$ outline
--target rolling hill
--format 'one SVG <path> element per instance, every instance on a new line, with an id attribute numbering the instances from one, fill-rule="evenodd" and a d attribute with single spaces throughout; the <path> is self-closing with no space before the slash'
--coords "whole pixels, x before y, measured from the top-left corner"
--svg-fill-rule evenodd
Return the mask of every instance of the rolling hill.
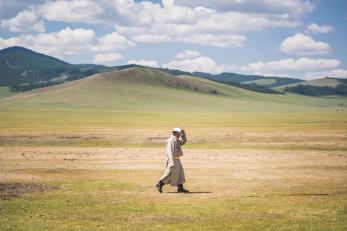
<path id="1" fill-rule="evenodd" d="M 117 70 L 98 74 L 85 78 L 53 86 L 37 89 L 22 93 L 0 100 L 0 107 L 10 109 L 22 108 L 31 109 L 98 110 L 122 110 L 145 111 L 208 111 L 212 112 L 227 111 L 255 111 L 259 112 L 263 111 L 282 110 L 310 110 L 315 107 L 334 107 L 338 104 L 344 103 L 344 98 L 328 99 L 302 96 L 289 94 L 287 95 L 273 95 L 260 93 L 223 84 L 202 78 L 192 76 L 178 77 L 149 68 L 134 67 L 122 70 Z"/>
<path id="2" fill-rule="evenodd" d="M 314 96 L 340 95 L 347 96 L 347 80 L 345 79 L 341 79 L 329 77 L 325 77 L 325 78 L 310 80 L 298 83 L 292 84 L 287 85 L 276 88 L 278 90 L 285 92 L 297 93 L 300 94 Z"/>
<path id="3" fill-rule="evenodd" d="M 174 75 L 179 76 L 187 76 L 187 75 L 199 77 L 225 84 L 245 89 L 258 92 L 272 94 L 282 94 L 284 93 L 274 88 L 290 84 L 303 82 L 303 80 L 293 78 L 279 77 L 268 77 L 256 75 L 245 75 L 233 73 L 224 72 L 219 74 L 213 74 L 201 72 L 194 72 L 192 73 L 179 70 L 163 68 L 155 68 L 161 71 Z"/>
<path id="4" fill-rule="evenodd" d="M 31 50 L 21 47 L 11 47 L 0 50 L 0 86 L 8 86 L 14 91 L 24 91 L 36 88 L 43 87 L 81 78 L 100 72 L 109 70 L 110 68 L 100 65 L 85 64 L 77 65 L 70 64 L 56 58 L 35 52 Z"/>
<path id="5" fill-rule="evenodd" d="M 102 65 L 86 64 L 71 64 L 50 56 L 44 55 L 22 47 L 10 47 L 0 51 L 0 99 L 12 95 L 16 92 L 28 91 L 33 89 L 46 87 L 84 78 L 96 74 L 116 70 L 124 70 L 141 66 L 133 64 L 111 67 L 107 67 Z M 232 87 L 259 93 L 275 94 L 294 93 L 315 96 L 338 95 L 346 95 L 345 91 L 346 85 L 344 80 L 331 78 L 311 81 L 303 81 L 298 79 L 277 77 L 267 77 L 255 75 L 244 75 L 233 73 L 227 73 L 213 74 L 198 72 L 191 73 L 179 70 L 160 68 L 146 68 L 173 76 L 178 76 L 184 78 L 191 76 L 202 78 Z M 214 94 L 221 94 L 218 90 L 209 89 L 208 91 L 214 92 Z M 202 89 L 208 89 L 206 86 Z"/>
<path id="6" fill-rule="evenodd" d="M 347 84 L 347 80 L 346 79 L 342 79 L 329 77 L 325 77 L 325 78 L 316 79 L 312 80 L 309 80 L 293 84 L 290 84 L 282 86 L 282 88 L 285 87 L 290 87 L 300 85 L 298 84 L 305 85 L 321 87 L 336 87 L 340 84 Z"/>
<path id="7" fill-rule="evenodd" d="M 230 73 L 224 72 L 225 73 L 215 74 L 215 75 L 198 72 L 194 72 L 193 75 L 206 78 L 212 80 L 229 83 L 228 82 L 234 83 L 247 84 L 252 84 L 259 85 L 270 88 L 286 85 L 296 83 L 302 82 L 302 80 L 293 78 L 279 77 L 268 77 L 256 75 L 243 75 L 234 73 Z"/>
<path id="8" fill-rule="evenodd" d="M 13 91 L 20 92 L 62 83 L 68 81 L 79 79 L 98 73 L 113 70 L 121 70 L 134 67 L 139 67 L 141 66 L 133 64 L 111 67 L 107 67 L 102 65 L 86 64 L 78 64 L 76 65 L 65 62 L 56 58 L 39 53 L 33 51 L 22 47 L 11 47 L 0 50 L 0 86 L 9 86 Z M 175 76 L 182 75 L 196 76 L 227 84 L 234 86 L 265 93 L 279 93 L 268 88 L 275 86 L 287 85 L 285 84 L 300 82 L 298 79 L 283 78 L 277 77 L 272 78 L 268 77 L 251 75 L 243 75 L 232 73 L 224 73 L 213 75 L 208 73 L 196 72 L 191 73 L 179 70 L 160 68 L 153 68 L 155 69 Z"/>

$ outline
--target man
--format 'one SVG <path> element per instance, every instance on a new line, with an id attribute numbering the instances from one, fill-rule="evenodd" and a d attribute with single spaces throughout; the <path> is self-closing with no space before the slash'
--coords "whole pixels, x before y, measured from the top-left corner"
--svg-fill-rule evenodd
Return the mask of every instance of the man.
<path id="1" fill-rule="evenodd" d="M 167 161 L 166 169 L 163 176 L 160 179 L 156 186 L 159 192 L 162 193 L 162 188 L 165 184 L 169 184 L 172 186 L 177 186 L 178 190 L 177 192 L 181 193 L 185 193 L 190 192 L 183 187 L 183 183 L 185 182 L 185 176 L 183 167 L 180 161 L 180 157 L 184 154 L 180 146 L 183 145 L 187 142 L 185 131 L 178 128 L 173 128 L 173 135 L 167 139 L 167 145 L 166 149 Z"/>

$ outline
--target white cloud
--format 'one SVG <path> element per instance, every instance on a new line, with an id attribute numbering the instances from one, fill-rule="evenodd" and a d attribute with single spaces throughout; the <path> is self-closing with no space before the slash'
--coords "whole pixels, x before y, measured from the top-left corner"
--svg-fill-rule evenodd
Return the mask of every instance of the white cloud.
<path id="1" fill-rule="evenodd" d="M 193 50 L 186 50 L 182 52 L 176 54 L 176 58 L 179 59 L 185 59 L 194 58 L 200 56 L 201 56 L 200 52 Z"/>
<path id="2" fill-rule="evenodd" d="M 343 78 L 347 78 L 347 70 L 341 69 L 335 69 L 330 72 L 333 73 L 329 76 Z"/>
<path id="3" fill-rule="evenodd" d="M 0 48 L 3 48 L 11 46 L 23 46 L 30 49 L 61 58 L 67 57 L 71 55 L 75 55 L 93 53 L 101 53 L 101 56 L 94 56 L 94 61 L 97 62 L 108 59 L 116 58 L 115 54 L 120 50 L 135 46 L 136 44 L 125 37 L 115 32 L 107 34 L 98 38 L 93 30 L 89 29 L 81 29 L 83 28 L 73 29 L 68 27 L 57 32 L 32 34 L 24 34 L 18 37 L 13 37 L 6 39 L 0 37 Z M 106 56 L 105 53 L 113 53 L 113 55 Z"/>
<path id="4" fill-rule="evenodd" d="M 133 47 L 136 45 L 135 43 L 129 40 L 125 37 L 124 36 L 117 33 L 118 32 L 112 32 L 114 33 L 107 34 L 97 39 L 97 44 L 90 49 L 95 52 L 105 52 L 128 48 Z"/>
<path id="5" fill-rule="evenodd" d="M 213 0 L 215 1 L 207 0 L 195 0 L 193 1 L 179 0 L 174 1 L 178 4 L 193 7 L 202 6 L 223 11 L 232 11 L 245 12 L 272 13 L 287 13 L 291 15 L 296 16 L 304 14 L 313 10 L 315 6 L 312 2 L 304 0 L 292 0 L 288 1 L 270 0 Z"/>
<path id="6" fill-rule="evenodd" d="M 0 38 L 0 49 L 2 49 L 13 46 L 20 46 L 22 45 L 21 41 L 22 40 L 16 37 L 10 37 L 12 38 L 5 39 L 1 37 Z"/>
<path id="7" fill-rule="evenodd" d="M 129 60 L 127 64 L 135 64 L 145 66 L 155 67 L 159 67 L 173 69 L 177 69 L 189 72 L 196 72 L 219 73 L 225 70 L 224 68 L 216 63 L 216 61 L 211 58 L 207 56 L 203 56 L 200 52 L 193 50 L 186 50 L 176 54 L 174 59 L 168 62 L 161 65 L 155 60 L 142 59 L 140 60 Z"/>
<path id="8" fill-rule="evenodd" d="M 86 52 L 95 39 L 95 34 L 93 30 L 87 29 L 72 29 L 68 27 L 57 32 L 47 33 L 41 33 L 33 35 L 29 35 L 25 34 L 18 37 L 13 37 L 6 39 L 0 37 L 0 48 L 3 48 L 16 45 L 19 46 L 23 46 L 36 51 L 55 56 L 60 57 L 65 57 L 71 55 L 82 53 Z"/>
<path id="9" fill-rule="evenodd" d="M 158 67 L 159 65 L 157 61 L 155 60 L 148 60 L 143 59 L 139 60 L 130 60 L 129 59 L 128 64 L 135 64 L 143 66 L 152 67 Z"/>
<path id="10" fill-rule="evenodd" d="M 114 62 L 123 58 L 121 54 L 119 53 L 106 53 L 102 54 L 98 54 L 94 55 L 94 63 L 97 63 L 101 64 Z"/>
<path id="11" fill-rule="evenodd" d="M 274 61 L 264 62 L 260 61 L 258 62 L 250 63 L 241 67 L 240 70 L 245 71 L 254 72 L 259 71 L 263 72 L 274 71 L 309 71 L 329 69 L 336 68 L 340 65 L 340 61 L 333 59 L 315 59 L 303 57 L 298 59 L 285 59 Z"/>
<path id="12" fill-rule="evenodd" d="M 90 24 L 102 24 L 108 27 L 115 27 L 118 33 L 135 42 L 142 43 L 179 42 L 220 47 L 242 47 L 246 40 L 245 35 L 239 34 L 250 31 L 261 31 L 266 29 L 295 27 L 301 24 L 304 14 L 313 10 L 314 6 L 309 0 L 293 0 L 289 1 L 267 0 L 218 0 L 214 1 L 200 0 L 194 1 L 172 0 L 162 0 L 161 4 L 149 1 L 119 0 L 103 0 L 99 1 L 85 0 L 47 0 L 41 5 L 36 5 L 35 12 L 48 21 L 59 21 Z M 106 52 L 106 47 L 110 47 L 110 44 L 103 46 L 94 48 L 103 50 L 99 52 Z M 124 47 L 134 46 L 129 44 Z"/>
<path id="13" fill-rule="evenodd" d="M 46 19 L 50 21 L 54 21 L 77 22 L 88 23 L 92 24 L 100 22 L 99 18 L 101 18 L 103 13 L 104 13 L 104 9 L 99 5 L 95 2 L 87 0 L 81 0 L 61 1 L 46 1 L 43 5 L 39 7 L 39 11 L 42 16 Z"/>
<path id="14" fill-rule="evenodd" d="M 288 28 L 292 28 L 297 26 L 300 24 L 300 20 L 297 19 L 289 20 L 286 15 L 269 14 L 262 14 L 252 13 L 254 14 L 239 12 L 220 12 L 211 14 L 207 17 L 199 19 L 193 27 L 199 31 L 212 33 L 213 32 L 240 32 L 257 31 L 261 31 L 265 29 L 277 28 L 281 27 Z"/>
<path id="15" fill-rule="evenodd" d="M 4 20 L 1 21 L 1 27 L 13 32 L 44 32 L 45 30 L 45 26 L 43 20 L 39 20 L 37 16 L 33 11 L 25 10 L 20 12 L 16 15 L 16 16 L 10 19 Z"/>
<path id="16" fill-rule="evenodd" d="M 347 78 L 347 70 L 339 69 L 332 69 L 334 70 L 319 72 L 309 72 L 305 73 L 304 78 L 307 79 L 314 79 L 327 77 L 342 78 Z"/>
<path id="17" fill-rule="evenodd" d="M 190 72 L 200 72 L 215 73 L 219 73 L 223 71 L 223 67 L 218 65 L 212 58 L 206 56 L 202 56 L 199 52 L 198 56 L 196 52 L 188 51 L 186 49 L 186 51 L 179 53 L 176 55 L 176 59 L 172 60 L 169 62 L 162 65 L 163 68 L 177 69 Z M 189 54 L 190 52 L 190 56 L 189 58 Z"/>
<path id="18" fill-rule="evenodd" d="M 330 45 L 327 43 L 316 41 L 311 37 L 300 33 L 298 33 L 293 36 L 287 38 L 281 43 L 280 47 L 280 51 L 291 54 L 304 55 L 325 54 L 327 54 L 331 49 Z"/>
<path id="19" fill-rule="evenodd" d="M 117 4 L 113 7 L 121 16 L 122 20 L 118 21 L 116 27 L 118 32 L 129 37 L 137 42 L 163 42 L 172 41 L 220 47 L 242 47 L 247 37 L 239 34 L 240 32 L 255 31 L 259 31 L 270 28 L 285 27 L 294 27 L 300 25 L 300 20 L 296 19 L 289 19 L 287 14 L 264 14 L 241 12 L 221 12 L 204 7 L 198 6 L 190 7 L 177 5 L 174 1 L 164 1 L 163 5 L 147 2 L 141 2 L 127 1 L 126 7 L 122 4 Z"/>
<path id="20" fill-rule="evenodd" d="M 167 35 L 158 35 L 144 34 L 140 34 L 138 35 L 132 36 L 131 39 L 132 40 L 136 42 L 145 43 L 152 43 L 165 42 L 170 41 L 170 37 Z"/>
<path id="21" fill-rule="evenodd" d="M 211 34 L 193 34 L 185 36 L 176 39 L 179 41 L 201 45 L 212 45 L 216 47 L 220 47 L 224 48 L 229 47 L 242 47 L 246 39 L 246 37 L 245 36 L 237 35 L 216 35 L 218 36 Z"/>
<path id="22" fill-rule="evenodd" d="M 306 33 L 318 34 L 319 33 L 327 33 L 335 31 L 333 30 L 335 29 L 331 26 L 327 25 L 318 25 L 313 23 L 309 25 L 308 24 L 306 31 Z"/>

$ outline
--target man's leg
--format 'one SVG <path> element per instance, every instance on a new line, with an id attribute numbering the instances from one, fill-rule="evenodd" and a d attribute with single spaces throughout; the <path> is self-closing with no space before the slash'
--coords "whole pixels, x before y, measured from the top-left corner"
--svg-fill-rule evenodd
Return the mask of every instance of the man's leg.
<path id="1" fill-rule="evenodd" d="M 179 176 L 178 184 L 178 188 L 177 192 L 181 193 L 185 193 L 190 192 L 184 188 L 183 184 L 185 181 L 185 175 L 183 165 L 182 166 L 181 162 L 179 162 L 180 167 Z"/>
<path id="2" fill-rule="evenodd" d="M 165 184 L 161 179 L 156 185 L 157 188 L 160 193 L 164 192 L 162 190 L 162 188 Z"/>
<path id="3" fill-rule="evenodd" d="M 163 175 L 160 179 L 158 183 L 157 182 L 156 187 L 160 193 L 164 192 L 162 191 L 162 187 L 166 184 L 170 183 L 171 181 L 171 169 L 172 168 L 168 167 L 168 163 L 167 163 L 165 171 Z"/>
<path id="4" fill-rule="evenodd" d="M 189 191 L 184 188 L 183 184 L 180 184 L 179 183 L 177 192 L 180 193 L 188 193 Z"/>

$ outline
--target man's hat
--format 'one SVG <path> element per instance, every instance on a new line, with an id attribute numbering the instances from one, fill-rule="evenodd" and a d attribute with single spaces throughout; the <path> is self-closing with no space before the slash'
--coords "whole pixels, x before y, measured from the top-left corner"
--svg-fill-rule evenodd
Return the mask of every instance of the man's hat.
<path id="1" fill-rule="evenodd" d="M 176 127 L 177 128 L 173 128 L 173 132 L 177 132 L 181 133 L 181 129 Z"/>

